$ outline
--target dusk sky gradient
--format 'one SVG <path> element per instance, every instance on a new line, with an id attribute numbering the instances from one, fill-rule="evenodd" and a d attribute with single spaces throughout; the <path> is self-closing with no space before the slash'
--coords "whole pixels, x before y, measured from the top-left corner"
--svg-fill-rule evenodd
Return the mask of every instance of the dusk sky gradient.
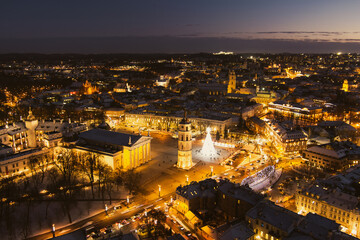
<path id="1" fill-rule="evenodd" d="M 12 38 L 25 43 L 26 39 L 31 39 L 33 45 L 28 45 L 29 49 L 20 51 L 31 51 L 31 46 L 36 50 L 41 52 L 33 39 L 39 39 L 39 44 L 46 39 L 51 42 L 56 38 L 85 38 L 133 37 L 165 37 L 174 39 L 193 38 L 204 38 L 204 42 L 209 38 L 233 38 L 247 41 L 252 40 L 286 41 L 329 42 L 340 43 L 345 49 L 346 43 L 356 44 L 360 43 L 360 1 L 356 0 L 250 0 L 187 0 L 180 1 L 164 0 L 133 0 L 125 1 L 117 0 L 95 1 L 73 0 L 51 1 L 47 0 L 15 1 L 2 1 L 0 11 L 0 44 L 8 44 Z M 0 46 L 0 52 L 17 51 L 14 43 L 7 46 Z M 172 52 L 186 50 L 173 48 Z M 328 49 L 332 51 L 337 49 Z"/>

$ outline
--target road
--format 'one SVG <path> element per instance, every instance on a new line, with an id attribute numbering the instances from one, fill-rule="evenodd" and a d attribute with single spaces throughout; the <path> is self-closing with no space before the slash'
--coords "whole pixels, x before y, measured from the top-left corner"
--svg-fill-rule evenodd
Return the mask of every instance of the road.
<path id="1" fill-rule="evenodd" d="M 107 215 L 104 211 L 88 218 L 83 219 L 72 224 L 58 229 L 56 229 L 56 236 L 58 236 L 75 231 L 81 228 L 85 228 L 85 226 L 93 226 L 97 229 L 100 229 L 113 224 L 113 223 L 118 222 L 124 219 L 130 218 L 130 217 L 142 212 L 146 209 L 153 207 L 157 205 L 162 205 L 166 202 L 170 200 L 171 196 L 175 193 L 171 193 L 151 201 L 141 203 L 137 200 L 128 207 L 123 207 L 115 212 L 113 212 L 113 209 L 109 209 Z M 47 239 L 52 238 L 52 232 L 48 231 L 39 235 L 28 238 L 26 239 L 33 240 L 43 240 Z M 91 225 L 87 224 L 91 222 Z"/>
<path id="2" fill-rule="evenodd" d="M 76 222 L 67 226 L 61 227 L 56 230 L 56 236 L 62 235 L 71 232 L 89 225 L 93 225 L 97 230 L 130 217 L 144 211 L 144 209 L 149 208 L 153 205 L 157 205 L 162 204 L 173 196 L 175 196 L 176 187 L 181 185 L 188 184 L 193 181 L 199 181 L 211 176 L 211 169 L 213 169 L 213 178 L 224 177 L 230 177 L 234 176 L 233 181 L 240 182 L 245 177 L 259 170 L 268 164 L 262 165 L 256 161 L 259 158 L 254 153 L 250 163 L 243 159 L 240 161 L 244 161 L 243 165 L 245 169 L 256 167 L 253 171 L 248 171 L 242 172 L 235 169 L 229 169 L 229 166 L 221 166 L 217 161 L 199 161 L 191 170 L 187 171 L 175 168 L 174 165 L 177 159 L 177 139 L 172 139 L 169 134 L 158 133 L 150 132 L 153 138 L 152 145 L 152 161 L 136 169 L 142 173 L 142 184 L 146 191 L 143 196 L 136 196 L 129 208 L 123 207 L 112 213 L 112 209 L 108 210 L 109 215 L 103 212 Z M 48 239 L 52 237 L 52 232 L 48 231 L 27 239 L 36 240 Z M 194 146 L 201 146 L 200 141 L 195 141 Z M 159 187 L 160 189 L 162 198 L 159 199 Z"/>

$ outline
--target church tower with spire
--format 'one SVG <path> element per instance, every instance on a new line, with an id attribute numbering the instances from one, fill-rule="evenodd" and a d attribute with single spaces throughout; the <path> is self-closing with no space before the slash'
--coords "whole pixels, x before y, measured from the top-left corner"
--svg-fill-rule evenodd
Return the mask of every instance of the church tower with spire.
<path id="1" fill-rule="evenodd" d="M 228 94 L 230 93 L 234 93 L 236 89 L 236 75 L 234 71 L 230 71 L 229 74 L 229 80 L 227 92 Z"/>
<path id="2" fill-rule="evenodd" d="M 31 108 L 29 108 L 29 114 L 26 119 L 25 122 L 25 127 L 27 128 L 28 142 L 28 147 L 32 148 L 36 148 L 37 147 L 36 138 L 36 128 L 38 125 L 38 120 L 36 119 L 35 118 L 31 110 Z"/>
<path id="3" fill-rule="evenodd" d="M 186 112 L 185 110 L 184 117 L 179 124 L 178 139 L 178 158 L 177 167 L 180 168 L 188 170 L 189 169 L 193 166 L 192 157 L 192 142 L 191 123 L 186 116 Z"/>
<path id="4" fill-rule="evenodd" d="M 348 80 L 344 80 L 342 87 L 342 89 L 344 92 L 348 92 L 349 91 L 349 87 Z"/>

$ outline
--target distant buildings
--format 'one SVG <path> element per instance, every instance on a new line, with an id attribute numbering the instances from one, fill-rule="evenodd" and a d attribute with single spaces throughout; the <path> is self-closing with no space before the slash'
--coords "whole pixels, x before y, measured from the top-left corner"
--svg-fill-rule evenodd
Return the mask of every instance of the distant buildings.
<path id="1" fill-rule="evenodd" d="M 161 77 L 160 75 L 160 79 L 156 79 L 155 84 L 157 86 L 159 86 L 167 88 L 169 84 L 170 80 L 169 78 L 164 78 L 166 77 L 162 75 Z"/>
<path id="2" fill-rule="evenodd" d="M 177 130 L 179 124 L 182 120 L 182 117 L 178 115 L 173 116 L 169 114 L 163 113 L 154 113 L 140 112 L 136 111 L 125 113 L 125 123 L 130 124 L 136 125 L 140 127 L 153 128 L 160 130 Z M 234 119 L 224 116 L 216 116 L 208 114 L 206 117 L 188 117 L 188 119 L 191 123 L 192 128 L 196 131 L 205 131 L 208 126 L 214 131 L 218 131 L 223 135 L 225 128 L 235 124 Z"/>
<path id="3" fill-rule="evenodd" d="M 114 92 L 118 93 L 122 93 L 131 92 L 130 88 L 128 83 L 118 83 L 113 89 Z"/>
<path id="4" fill-rule="evenodd" d="M 234 71 L 230 71 L 229 74 L 229 79 L 227 91 L 228 94 L 234 93 L 236 90 L 236 75 Z"/>
<path id="5" fill-rule="evenodd" d="M 264 134 L 280 152 L 290 153 L 293 152 L 298 152 L 306 149 L 307 140 L 307 136 L 303 133 L 302 129 L 295 126 L 290 122 L 265 121 L 264 120 L 264 125 L 265 129 L 263 131 Z"/>
<path id="6" fill-rule="evenodd" d="M 279 94 L 273 91 L 267 89 L 263 87 L 257 87 L 256 90 L 256 95 L 251 99 L 257 103 L 260 103 L 266 106 L 272 102 L 273 102 L 279 99 L 280 98 Z"/>
<path id="7" fill-rule="evenodd" d="M 342 90 L 345 92 L 348 92 L 349 91 L 349 87 L 348 80 L 345 79 L 342 86 Z"/>
<path id="8" fill-rule="evenodd" d="M 97 87 L 92 85 L 90 82 L 87 81 L 83 84 L 84 92 L 86 95 L 91 95 L 95 93 L 96 92 L 98 92 L 98 88 Z"/>
<path id="9" fill-rule="evenodd" d="M 303 158 L 307 159 L 310 165 L 311 166 L 316 167 L 321 169 L 336 170 L 334 171 L 340 170 L 344 170 L 352 166 L 359 164 L 360 160 L 360 147 L 353 143 L 348 141 L 343 142 L 332 142 L 327 144 L 312 146 L 302 152 Z"/>
<path id="10" fill-rule="evenodd" d="M 288 120 L 292 120 L 298 124 L 301 125 L 308 125 L 313 124 L 319 122 L 322 118 L 323 114 L 322 112 L 322 108 L 317 106 L 303 106 L 299 104 L 290 104 L 280 100 L 272 103 L 269 103 L 268 108 L 269 106 L 269 111 L 271 111 L 277 116 L 281 116 Z"/>
<path id="11" fill-rule="evenodd" d="M 218 96 L 223 96 L 227 95 L 227 87 L 225 84 L 215 83 L 202 83 L 204 84 L 199 84 L 198 89 L 199 87 L 199 92 L 204 95 L 207 95 L 215 97 Z"/>

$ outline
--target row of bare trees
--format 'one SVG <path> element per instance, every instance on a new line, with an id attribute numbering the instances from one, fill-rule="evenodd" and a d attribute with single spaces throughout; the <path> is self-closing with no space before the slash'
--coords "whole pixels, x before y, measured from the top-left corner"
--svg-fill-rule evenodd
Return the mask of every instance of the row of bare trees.
<path id="1" fill-rule="evenodd" d="M 64 215 L 67 217 L 70 224 L 73 220 L 72 211 L 77 205 L 79 200 L 86 201 L 107 201 L 112 202 L 114 193 L 120 189 L 120 187 L 124 187 L 132 194 L 140 191 L 140 174 L 132 170 L 124 171 L 121 169 L 113 169 L 104 163 L 101 155 L 94 153 L 81 153 L 69 149 L 61 151 L 55 155 L 50 153 L 33 157 L 29 159 L 29 170 L 26 175 L 1 179 L 0 186 L 0 221 L 6 225 L 7 232 L 14 232 L 14 226 L 17 221 L 14 215 L 17 208 L 23 210 L 22 223 L 22 237 L 26 238 L 30 232 L 32 222 L 30 215 L 36 204 L 46 204 L 46 210 L 42 217 L 45 222 L 48 218 L 48 212 L 53 207 L 55 202 L 61 205 Z M 86 191 L 90 186 L 91 194 L 90 199 Z"/>

